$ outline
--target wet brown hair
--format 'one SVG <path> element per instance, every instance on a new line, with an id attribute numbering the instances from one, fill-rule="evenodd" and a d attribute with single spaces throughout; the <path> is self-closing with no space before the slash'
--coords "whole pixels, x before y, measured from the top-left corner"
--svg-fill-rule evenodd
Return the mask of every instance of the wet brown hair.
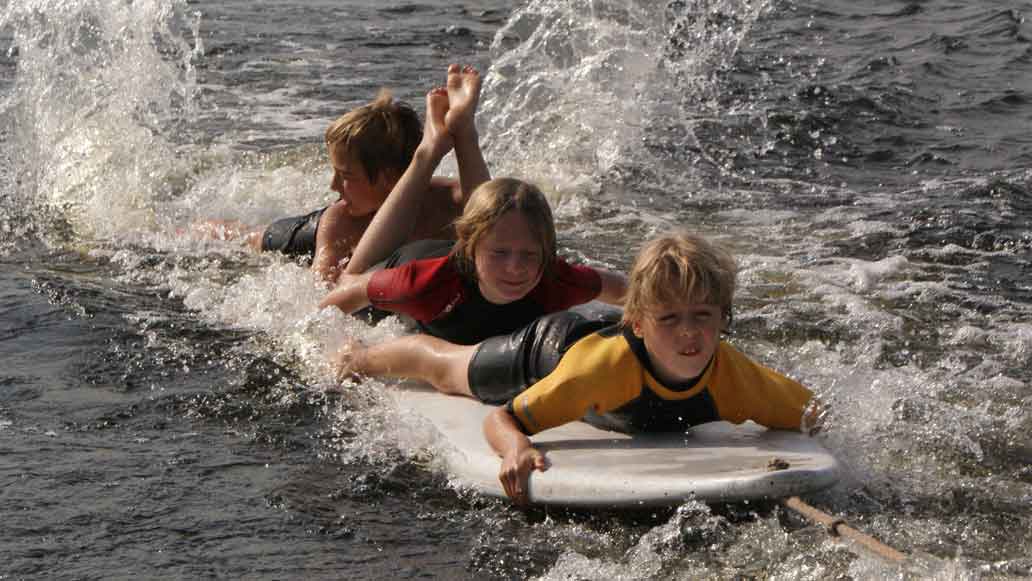
<path id="1" fill-rule="evenodd" d="M 352 110 L 336 119 L 325 131 L 325 142 L 332 156 L 335 148 L 344 147 L 343 152 L 352 157 L 361 164 L 370 182 L 374 182 L 389 170 L 396 173 L 395 177 L 400 177 L 409 165 L 416 149 L 422 138 L 422 126 L 416 113 L 407 103 L 394 100 L 389 90 L 381 89 L 375 101 Z"/>

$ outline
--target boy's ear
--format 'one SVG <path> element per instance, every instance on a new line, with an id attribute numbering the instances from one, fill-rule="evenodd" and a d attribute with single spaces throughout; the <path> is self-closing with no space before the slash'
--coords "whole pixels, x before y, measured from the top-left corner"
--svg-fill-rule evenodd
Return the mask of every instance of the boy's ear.
<path id="1" fill-rule="evenodd" d="M 631 320 L 630 324 L 632 332 L 637 338 L 642 338 L 641 323 L 637 320 Z"/>

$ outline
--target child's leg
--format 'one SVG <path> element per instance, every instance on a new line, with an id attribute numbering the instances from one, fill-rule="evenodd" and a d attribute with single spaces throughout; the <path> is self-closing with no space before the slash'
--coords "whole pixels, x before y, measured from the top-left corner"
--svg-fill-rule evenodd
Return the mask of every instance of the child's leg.
<path id="1" fill-rule="evenodd" d="M 210 219 L 191 224 L 187 230 L 176 230 L 179 235 L 188 234 L 197 238 L 227 241 L 243 239 L 249 248 L 261 252 L 261 237 L 264 230 L 238 221 L 230 220 Z"/>
<path id="2" fill-rule="evenodd" d="M 468 377 L 468 366 L 477 346 L 458 345 L 427 335 L 411 335 L 370 347 L 355 349 L 350 344 L 343 347 L 336 355 L 336 367 L 343 373 L 355 373 L 372 377 L 392 377 L 422 380 L 434 386 L 437 390 L 449 394 L 471 396 Z"/>
<path id="3" fill-rule="evenodd" d="M 447 90 L 449 104 L 444 123 L 454 142 L 455 153 L 463 199 L 467 199 L 475 188 L 481 184 L 490 180 L 491 176 L 481 150 L 475 120 L 475 114 L 478 104 L 481 87 L 480 73 L 470 66 L 462 67 L 453 63 L 448 69 Z"/>
<path id="4" fill-rule="evenodd" d="M 452 147 L 452 139 L 443 122 L 448 109 L 448 97 L 445 88 L 435 88 L 427 94 L 426 115 L 423 139 L 419 145 L 408 167 L 394 186 L 384 203 L 376 212 L 371 222 L 359 241 L 345 271 L 350 274 L 359 274 L 386 258 L 409 239 L 416 223 L 422 219 L 419 215 L 423 199 L 429 189 L 433 174 L 443 158 Z"/>

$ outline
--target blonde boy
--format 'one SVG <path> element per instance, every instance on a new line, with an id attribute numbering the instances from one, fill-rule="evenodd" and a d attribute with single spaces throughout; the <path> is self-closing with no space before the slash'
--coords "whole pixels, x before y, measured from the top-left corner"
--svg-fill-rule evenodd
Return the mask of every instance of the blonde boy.
<path id="1" fill-rule="evenodd" d="M 798 383 L 755 362 L 719 338 L 730 321 L 737 266 L 730 254 L 699 236 L 676 234 L 653 240 L 642 249 L 631 271 L 625 310 L 620 324 L 583 335 L 591 323 L 568 322 L 560 360 L 551 368 L 530 371 L 542 377 L 489 416 L 483 425 L 486 438 L 502 459 L 499 478 L 508 496 L 518 503 L 527 502 L 527 481 L 531 471 L 548 469 L 544 456 L 533 446 L 528 436 L 578 419 L 626 432 L 683 431 L 694 425 L 719 420 L 740 423 L 750 419 L 769 428 L 799 430 L 815 409 L 810 391 Z"/>

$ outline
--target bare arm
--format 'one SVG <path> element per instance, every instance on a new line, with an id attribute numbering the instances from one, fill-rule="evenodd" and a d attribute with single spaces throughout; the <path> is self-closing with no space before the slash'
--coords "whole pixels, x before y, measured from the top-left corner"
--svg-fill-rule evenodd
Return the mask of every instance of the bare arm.
<path id="1" fill-rule="evenodd" d="M 627 277 L 621 273 L 600 269 L 596 269 L 600 276 L 602 281 L 600 293 L 597 300 L 610 304 L 620 306 L 623 304 L 627 289 Z"/>
<path id="2" fill-rule="evenodd" d="M 543 471 L 547 470 L 548 464 L 545 458 L 538 449 L 533 446 L 529 438 L 521 432 L 515 420 L 504 406 L 494 411 L 485 418 L 483 430 L 486 438 L 492 448 L 502 459 L 499 474 L 499 479 L 507 496 L 518 504 L 527 504 L 529 500 L 528 482 L 530 473 L 534 470 Z"/>
<path id="3" fill-rule="evenodd" d="M 316 248 L 311 268 L 318 274 L 319 278 L 333 285 L 343 271 L 342 261 L 351 255 L 352 249 L 366 227 L 368 218 L 357 218 L 349 215 L 346 205 L 337 202 L 326 208 L 321 217 L 316 235 Z"/>
<path id="4" fill-rule="evenodd" d="M 357 275 L 341 274 L 337 285 L 320 303 L 319 307 L 335 306 L 348 314 L 370 305 L 367 289 L 367 285 L 373 273 L 366 273 Z"/>

